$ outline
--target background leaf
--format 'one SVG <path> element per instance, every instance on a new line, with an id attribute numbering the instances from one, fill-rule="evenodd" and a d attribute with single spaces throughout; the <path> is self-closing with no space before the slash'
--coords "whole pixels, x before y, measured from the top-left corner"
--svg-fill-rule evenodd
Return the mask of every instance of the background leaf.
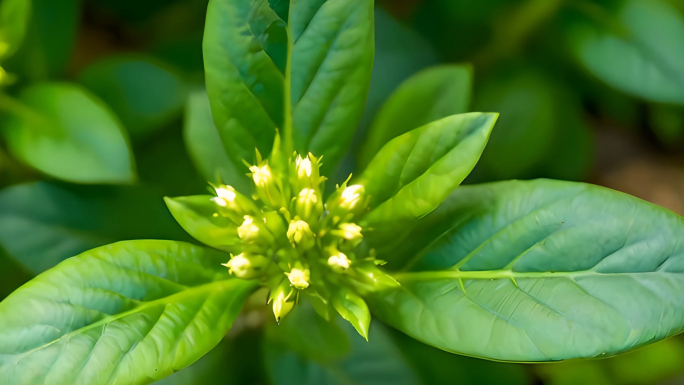
<path id="1" fill-rule="evenodd" d="M 138 187 L 75 186 L 37 182 L 6 188 L 0 192 L 0 246 L 28 270 L 36 274 L 56 265 L 63 260 L 92 248 L 122 240 L 151 238 L 156 239 L 191 240 L 170 215 L 163 203 L 162 194 L 150 189 Z"/>
<path id="2" fill-rule="evenodd" d="M 287 345 L 268 339 L 264 340 L 264 356 L 266 369 L 274 385 L 295 385 L 322 384 L 339 385 L 388 384 L 397 385 L 420 384 L 420 381 L 413 372 L 390 337 L 387 330 L 377 323 L 373 323 L 370 328 L 371 338 L 368 342 L 358 335 L 351 325 L 338 318 L 338 325 L 346 331 L 346 336 L 351 343 L 351 351 L 345 357 L 332 361 L 323 362 L 300 355 L 289 349 Z"/>
<path id="3" fill-rule="evenodd" d="M 82 254 L 37 277 L 0 303 L 0 378 L 4 383 L 25 384 L 41 383 L 64 384 L 100 384 L 127 383 L 146 384 L 165 377 L 191 364 L 217 345 L 237 316 L 246 297 L 256 286 L 254 282 L 232 279 L 220 264 L 227 256 L 222 253 L 184 243 L 165 241 L 131 241 L 105 246 Z"/>
<path id="4" fill-rule="evenodd" d="M 234 165 L 226 153 L 213 120 L 208 98 L 205 92 L 196 92 L 189 97 L 186 106 L 183 133 L 187 149 L 193 160 L 196 167 L 208 182 L 215 183 L 224 183 L 232 186 L 244 193 L 250 191 L 251 186 L 246 175 L 248 168 L 240 169 Z"/>
<path id="5" fill-rule="evenodd" d="M 79 25 L 80 0 L 24 0 L 25 4 L 31 2 L 31 17 L 23 44 L 7 63 L 7 72 L 16 73 L 21 77 L 34 81 L 45 80 L 51 77 L 62 73 L 67 66 L 71 58 Z"/>
<path id="6" fill-rule="evenodd" d="M 30 17 L 31 9 L 31 2 L 24 0 L 4 0 L 0 5 L 0 58 L 5 58 L 14 54 L 21 44 L 24 38 Z"/>
<path id="7" fill-rule="evenodd" d="M 467 355 L 506 361 L 544 361 L 613 355 L 684 331 L 684 302 L 679 294 L 684 287 L 684 265 L 679 240 L 684 230 L 684 219 L 665 209 L 608 189 L 584 184 L 539 180 L 528 182 L 508 182 L 459 188 L 440 209 L 425 219 L 407 239 L 429 246 L 415 255 L 410 272 L 396 276 L 403 286 L 368 299 L 371 308 L 380 318 L 417 339 L 442 349 Z M 378 257 L 392 261 L 393 256 L 378 253 Z"/>
<path id="8" fill-rule="evenodd" d="M 608 84 L 630 94 L 652 101 L 684 104 L 684 68 L 681 64 L 684 60 L 684 14 L 666 2 L 659 0 L 624 0 L 617 6 L 603 8 L 599 6 L 587 3 L 583 9 L 583 14 L 572 14 L 566 33 L 571 50 L 582 65 L 594 75 Z"/>
<path id="9" fill-rule="evenodd" d="M 358 167 L 362 170 L 386 142 L 398 136 L 432 122 L 448 116 L 467 112 L 470 104 L 472 89 L 472 67 L 465 65 L 444 65 L 428 68 L 414 75 L 402 83 L 389 98 L 377 115 L 368 133 L 368 137 L 359 153 Z"/>
<path id="10" fill-rule="evenodd" d="M 16 157 L 45 173 L 58 178 L 77 183 L 128 183 L 135 179 L 134 165 L 127 137 L 118 119 L 101 101 L 81 88 L 67 83 L 42 83 L 23 90 L 19 100 L 24 105 L 16 114 L 8 116 L 2 126 L 2 132 L 7 142 L 7 146 Z"/>
<path id="11" fill-rule="evenodd" d="M 152 58 L 141 56 L 112 56 L 99 61 L 84 69 L 79 76 L 79 82 L 103 100 L 119 117 L 133 140 L 145 138 L 179 117 L 189 91 L 189 87 L 179 72 L 166 64 Z"/>

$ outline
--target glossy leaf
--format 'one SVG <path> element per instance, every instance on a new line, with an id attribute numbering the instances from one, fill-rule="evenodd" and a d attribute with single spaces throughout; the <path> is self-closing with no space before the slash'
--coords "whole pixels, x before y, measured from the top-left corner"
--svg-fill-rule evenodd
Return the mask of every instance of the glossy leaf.
<path id="1" fill-rule="evenodd" d="M 459 188 L 439 209 L 429 216 L 408 237 L 416 245 L 428 245 L 409 263 L 410 271 L 395 276 L 402 285 L 399 289 L 385 292 L 368 299 L 374 314 L 414 338 L 444 350 L 478 357 L 508 361 L 548 361 L 582 357 L 597 357 L 617 354 L 684 331 L 684 301 L 680 294 L 684 288 L 684 263 L 680 240 L 684 229 L 684 219 L 665 209 L 609 189 L 578 183 L 538 180 L 527 182 L 505 182 Z M 391 255 L 378 254 L 381 259 Z"/>
<path id="2" fill-rule="evenodd" d="M 322 361 L 306 357 L 296 353 L 278 341 L 266 338 L 264 342 L 264 356 L 266 369 L 274 385 L 310 385 L 319 384 L 342 385 L 415 385 L 421 383 L 402 355 L 400 350 L 393 342 L 387 331 L 381 324 L 375 323 L 371 326 L 371 338 L 368 342 L 359 336 L 350 325 L 345 322 L 340 322 L 351 344 L 351 351 L 342 358 L 334 361 Z"/>
<path id="3" fill-rule="evenodd" d="M 130 56 L 112 56 L 88 66 L 79 76 L 79 82 L 103 100 L 120 118 L 133 139 L 143 139 L 179 117 L 188 93 L 188 86 L 178 71 L 163 63 L 150 58 Z"/>
<path id="4" fill-rule="evenodd" d="M 65 259 L 90 249 L 121 240 L 146 239 L 190 240 L 168 212 L 162 201 L 162 195 L 150 189 L 139 187 L 78 186 L 38 182 L 6 188 L 0 192 L 0 246 L 27 270 L 37 275 Z"/>
<path id="5" fill-rule="evenodd" d="M 369 336 L 368 330 L 371 320 L 371 316 L 366 302 L 358 295 L 353 291 L 347 288 L 339 287 L 332 297 L 332 304 L 336 311 L 355 328 L 358 333 L 368 341 Z"/>
<path id="6" fill-rule="evenodd" d="M 29 20 L 31 11 L 31 2 L 24 0 L 4 0 L 0 5 L 0 58 L 5 58 L 12 55 L 18 48 L 21 44 L 24 38 Z"/>
<path id="7" fill-rule="evenodd" d="M 106 246 L 87 252 L 65 262 L 34 279 L 0 303 L 0 381 L 9 384 L 86 384 L 90 385 L 122 383 L 147 384 L 165 377 L 191 364 L 217 345 L 228 330 L 240 311 L 246 296 L 257 286 L 254 282 L 232 279 L 220 263 L 227 257 L 223 253 L 183 243 L 166 241 L 130 241 Z"/>
<path id="8" fill-rule="evenodd" d="M 234 251 L 236 246 L 240 244 L 237 232 L 237 226 L 228 218 L 218 214 L 217 210 L 218 206 L 211 200 L 212 196 L 206 195 L 200 195 L 198 196 L 193 196 L 173 198 L 168 197 L 164 198 L 168 208 L 178 223 L 192 236 L 196 239 L 205 244 L 226 251 Z"/>
<path id="9" fill-rule="evenodd" d="M 371 212 L 364 218 L 365 224 L 379 233 L 385 230 L 390 231 L 387 226 L 396 227 L 409 224 L 432 211 L 465 179 L 477 162 L 486 144 L 497 117 L 497 114 L 467 113 L 448 117 L 413 130 L 392 140 L 383 147 L 360 177 L 352 183 L 364 185 L 366 193 L 370 198 Z"/>
<path id="10" fill-rule="evenodd" d="M 414 75 L 402 83 L 389 98 L 377 115 L 371 127 L 366 141 L 359 155 L 359 166 L 362 170 L 375 155 L 389 140 L 434 121 L 453 115 L 467 112 L 470 104 L 472 89 L 472 67 L 467 65 L 443 65 L 426 69 Z"/>
<path id="11" fill-rule="evenodd" d="M 373 57 L 373 2 L 369 0 L 312 0 L 267 2 L 248 0 L 211 0 L 208 8 L 204 45 L 204 54 L 207 89 L 216 125 L 232 160 L 238 164 L 242 159 L 253 160 L 255 146 L 264 154 L 269 154 L 276 128 L 286 134 L 285 143 L 289 142 L 290 124 L 295 148 L 301 152 L 311 151 L 328 157 L 327 167 L 332 169 L 348 146 L 362 113 L 369 84 Z"/>
<path id="12" fill-rule="evenodd" d="M 226 153 L 213 120 L 208 98 L 205 92 L 198 92 L 191 95 L 188 100 L 186 106 L 183 132 L 186 146 L 197 168 L 202 174 L 206 180 L 212 183 L 223 183 L 231 185 L 241 192 L 249 191 L 251 186 L 246 175 L 248 171 L 246 167 L 240 169 L 233 164 Z"/>
<path id="13" fill-rule="evenodd" d="M 24 104 L 5 120 L 1 131 L 11 152 L 24 162 L 49 175 L 72 182 L 81 183 L 129 183 L 135 179 L 134 165 L 128 140 L 118 119 L 100 100 L 79 87 L 66 83 L 42 83 L 25 89 L 20 96 L 20 102 Z"/>
<path id="14" fill-rule="evenodd" d="M 576 16 L 567 28 L 566 34 L 571 50 L 588 71 L 608 84 L 630 94 L 652 101 L 684 104 L 684 68 L 681 64 L 684 60 L 684 14 L 665 1 L 657 0 L 624 0 L 614 12 L 591 4 L 587 10 L 587 16 Z"/>

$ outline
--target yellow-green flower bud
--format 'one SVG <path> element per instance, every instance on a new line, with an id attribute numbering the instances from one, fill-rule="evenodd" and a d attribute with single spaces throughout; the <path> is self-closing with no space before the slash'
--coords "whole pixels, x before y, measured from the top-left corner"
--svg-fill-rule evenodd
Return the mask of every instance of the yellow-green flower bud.
<path id="1" fill-rule="evenodd" d="M 271 170 L 267 163 L 260 167 L 256 166 L 251 166 L 250 169 L 255 186 L 257 194 L 262 201 L 274 208 L 282 207 L 284 203 L 283 195 L 278 186 L 278 182 L 274 178 Z"/>
<path id="2" fill-rule="evenodd" d="M 333 233 L 339 236 L 348 241 L 355 241 L 363 239 L 362 231 L 362 227 L 359 226 L 353 223 L 343 223 L 339 225 L 339 230 L 335 230 Z"/>
<path id="3" fill-rule="evenodd" d="M 323 212 L 323 203 L 321 198 L 315 190 L 310 188 L 305 188 L 300 191 L 296 200 L 295 207 L 297 215 L 302 219 L 310 223 L 317 223 Z"/>
<path id="4" fill-rule="evenodd" d="M 237 192 L 232 186 L 224 185 L 215 187 L 216 196 L 211 200 L 219 206 L 219 211 L 222 215 L 231 219 L 235 224 L 241 224 L 245 215 L 251 215 L 258 213 L 258 209 L 253 200 Z"/>
<path id="5" fill-rule="evenodd" d="M 229 272 L 235 276 L 242 279 L 251 279 L 256 278 L 264 274 L 271 261 L 264 256 L 258 255 L 242 253 L 235 256 L 231 255 L 231 259 L 223 265 L 229 268 Z"/>
<path id="6" fill-rule="evenodd" d="M 274 243 L 275 239 L 268 229 L 265 225 L 264 220 L 250 216 L 245 216 L 242 224 L 237 228 L 238 236 L 242 241 L 249 243 L 270 244 Z"/>
<path id="7" fill-rule="evenodd" d="M 303 157 L 301 155 L 297 155 L 295 162 L 295 169 L 297 177 L 297 181 L 299 189 L 310 188 L 315 190 L 320 193 L 319 185 L 324 179 L 320 177 L 320 158 L 316 159 L 310 152 L 307 156 Z"/>
<path id="8" fill-rule="evenodd" d="M 279 285 L 271 292 L 269 302 L 269 304 L 272 300 L 272 308 L 277 322 L 279 323 L 281 319 L 287 315 L 292 309 L 294 305 L 294 301 L 289 301 L 294 291 L 290 285 L 289 281 L 283 279 Z"/>
<path id="9" fill-rule="evenodd" d="M 285 273 L 289 280 L 292 285 L 296 288 L 300 290 L 306 289 L 309 285 L 310 273 L 309 269 L 305 269 L 293 268 L 289 273 Z"/>
<path id="10" fill-rule="evenodd" d="M 364 186 L 360 185 L 353 185 L 345 188 L 342 192 L 340 196 L 339 205 L 343 209 L 351 211 L 357 208 L 359 204 L 363 201 L 363 196 L 365 192 Z"/>
<path id="11" fill-rule="evenodd" d="M 352 263 L 349 259 L 343 252 L 338 252 L 329 257 L 328 261 L 328 265 L 334 270 L 338 272 L 342 272 L 348 269 Z"/>
<path id="12" fill-rule="evenodd" d="M 294 220 L 290 222 L 289 227 L 287 232 L 287 236 L 292 245 L 301 251 L 305 251 L 309 250 L 315 246 L 315 234 L 311 230 L 308 223 L 304 221 L 300 220 Z"/>

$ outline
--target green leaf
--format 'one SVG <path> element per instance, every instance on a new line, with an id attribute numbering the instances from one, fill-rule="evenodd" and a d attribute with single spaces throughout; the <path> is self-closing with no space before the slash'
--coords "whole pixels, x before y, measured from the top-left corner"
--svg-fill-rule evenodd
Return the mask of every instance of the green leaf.
<path id="1" fill-rule="evenodd" d="M 364 219 L 365 225 L 374 229 L 376 234 L 391 232 L 400 226 L 406 226 L 432 211 L 465 179 L 477 162 L 485 146 L 498 114 L 468 113 L 448 117 L 413 130 L 394 139 L 385 145 L 358 179 L 353 183 L 364 185 L 366 193 L 370 198 L 371 211 Z"/>
<path id="2" fill-rule="evenodd" d="M 415 385 L 421 383 L 401 353 L 400 349 L 393 342 L 387 330 L 380 323 L 374 323 L 371 327 L 371 338 L 368 342 L 357 335 L 349 324 L 340 322 L 339 324 L 346 333 L 346 337 L 351 344 L 351 351 L 341 358 L 333 361 L 323 361 L 305 357 L 289 349 L 288 346 L 267 337 L 264 341 L 264 357 L 266 369 L 273 384 L 278 385 L 310 385 L 319 384 L 342 385 Z"/>
<path id="3" fill-rule="evenodd" d="M 429 68 L 417 73 L 402 83 L 389 98 L 376 116 L 368 134 L 368 138 L 359 154 L 359 168 L 363 169 L 381 148 L 391 139 L 434 121 L 453 115 L 467 112 L 470 102 L 472 90 L 472 67 L 468 65 L 443 65 Z"/>
<path id="4" fill-rule="evenodd" d="M 393 331 L 393 338 L 397 346 L 402 352 L 408 362 L 415 370 L 425 384 L 447 384 L 452 383 L 456 377 L 459 384 L 464 385 L 494 384 L 499 385 L 529 385 L 530 381 L 527 369 L 524 365 L 516 364 L 495 362 L 452 354 L 424 344 L 398 331 Z"/>
<path id="5" fill-rule="evenodd" d="M 238 165 L 242 159 L 253 160 L 255 146 L 264 156 L 270 152 L 276 129 L 283 131 L 285 144 L 294 142 L 294 148 L 301 152 L 309 151 L 327 158 L 326 166 L 331 170 L 347 148 L 362 114 L 369 85 L 373 58 L 373 2 L 369 0 L 306 0 L 291 1 L 288 7 L 285 1 L 225 0 L 211 0 L 208 8 L 204 45 L 204 54 L 207 89 L 216 125 L 231 159 Z M 285 17 L 287 8 L 291 17 Z"/>
<path id="6" fill-rule="evenodd" d="M 15 73 L 22 78 L 27 78 L 33 81 L 46 80 L 61 73 L 69 63 L 75 43 L 80 17 L 80 0 L 21 0 L 25 3 L 31 3 L 31 16 L 23 43 L 15 54 L 7 62 L 7 72 Z"/>
<path id="7" fill-rule="evenodd" d="M 567 39 L 572 52 L 580 63 L 592 74 L 611 86 L 638 97 L 657 102 L 684 104 L 684 68 L 681 64 L 684 60 L 684 14 L 666 2 L 658 0 L 625 0 L 613 11 L 591 4 L 586 6 L 585 15 L 575 15 L 566 30 Z"/>
<path id="8" fill-rule="evenodd" d="M 1 132 L 6 140 L 8 148 L 15 156 L 31 166 L 49 175 L 72 182 L 81 183 L 129 183 L 135 179 L 134 165 L 128 140 L 118 119 L 101 101 L 81 88 L 67 83 L 42 83 L 27 88 L 21 93 L 20 100 L 23 106 L 5 120 Z"/>
<path id="9" fill-rule="evenodd" d="M 251 187 L 249 179 L 246 177 L 247 169 L 238 169 L 231 161 L 226 153 L 213 120 L 208 98 L 205 92 L 196 92 L 189 97 L 186 106 L 183 132 L 186 146 L 197 168 L 202 174 L 206 180 L 212 183 L 224 183 L 235 187 L 238 191 L 245 192 L 249 191 Z"/>
<path id="10" fill-rule="evenodd" d="M 133 139 L 144 139 L 179 117 L 188 94 L 188 86 L 179 72 L 166 64 L 151 58 L 130 56 L 112 56 L 91 65 L 84 70 L 79 76 L 79 82 L 107 103 L 120 118 Z"/>
<path id="11" fill-rule="evenodd" d="M 371 317 L 367 304 L 362 298 L 353 291 L 344 287 L 339 287 L 332 297 L 332 304 L 336 311 L 355 328 L 358 333 L 368 341 L 369 335 L 368 330 L 370 325 Z"/>
<path id="12" fill-rule="evenodd" d="M 429 246 L 417 252 L 408 272 L 394 276 L 403 286 L 367 298 L 375 315 L 414 338 L 441 349 L 466 355 L 505 361 L 548 361 L 584 357 L 599 357 L 617 354 L 681 332 L 684 328 L 684 300 L 680 294 L 684 288 L 684 261 L 680 241 L 684 228 L 684 219 L 665 209 L 605 188 L 578 183 L 538 180 L 527 182 L 516 181 L 461 187 L 433 214 L 425 218 L 407 238 L 417 245 L 409 247 Z M 391 260 L 390 256 L 379 252 L 378 257 Z"/>
<path id="13" fill-rule="evenodd" d="M 151 189 L 139 187 L 90 186 L 61 185 L 41 182 L 8 187 L 0 192 L 0 246 L 32 273 L 38 274 L 67 258 L 96 247 L 122 240 L 146 239 L 190 240 L 168 212 L 162 201 L 162 195 Z"/>
<path id="14" fill-rule="evenodd" d="M 192 196 L 173 198 L 165 197 L 164 199 L 168 208 L 178 223 L 192 236 L 196 239 L 205 244 L 226 251 L 234 251 L 240 243 L 237 232 L 237 226 L 227 217 L 217 214 L 217 205 L 211 200 L 212 196 L 206 195 L 199 195 L 197 196 Z"/>
<path id="15" fill-rule="evenodd" d="M 20 46 L 24 39 L 31 12 L 31 2 L 24 0 L 4 0 L 0 5 L 0 58 L 5 58 L 11 56 Z"/>
<path id="16" fill-rule="evenodd" d="M 89 251 L 65 262 L 34 279 L 0 303 L 0 379 L 7 384 L 136 384 L 147 384 L 165 377 L 196 361 L 219 343 L 239 313 L 246 298 L 256 286 L 255 282 L 233 279 L 220 264 L 227 257 L 223 253 L 179 242 L 161 241 L 129 241 L 106 246 Z"/>

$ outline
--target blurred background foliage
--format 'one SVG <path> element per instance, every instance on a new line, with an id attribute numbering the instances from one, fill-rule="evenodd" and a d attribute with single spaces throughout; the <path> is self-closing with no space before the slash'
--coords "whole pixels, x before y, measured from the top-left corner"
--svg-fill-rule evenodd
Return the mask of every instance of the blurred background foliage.
<path id="1" fill-rule="evenodd" d="M 376 0 L 376 58 L 366 112 L 340 175 L 353 164 L 364 165 L 387 137 L 377 137 L 377 131 L 397 135 L 442 116 L 469 111 L 496 111 L 502 114 L 484 156 L 467 183 L 544 177 L 590 182 L 621 190 L 684 214 L 684 2 L 673 0 Z M 148 238 L 190 241 L 165 208 L 161 197 L 204 193 L 207 181 L 245 181 L 227 158 L 213 125 L 203 84 L 202 39 L 207 0 L 0 0 L 0 299 L 33 276 L 82 251 L 119 240 Z M 684 338 L 673 338 L 616 358 L 537 365 L 497 363 L 452 355 L 421 344 L 375 321 L 368 344 L 345 325 L 324 323 L 303 305 L 277 327 L 254 299 L 227 338 L 212 354 L 161 383 L 190 385 L 236 383 L 309 384 L 577 384 L 639 385 L 684 383 Z"/>

